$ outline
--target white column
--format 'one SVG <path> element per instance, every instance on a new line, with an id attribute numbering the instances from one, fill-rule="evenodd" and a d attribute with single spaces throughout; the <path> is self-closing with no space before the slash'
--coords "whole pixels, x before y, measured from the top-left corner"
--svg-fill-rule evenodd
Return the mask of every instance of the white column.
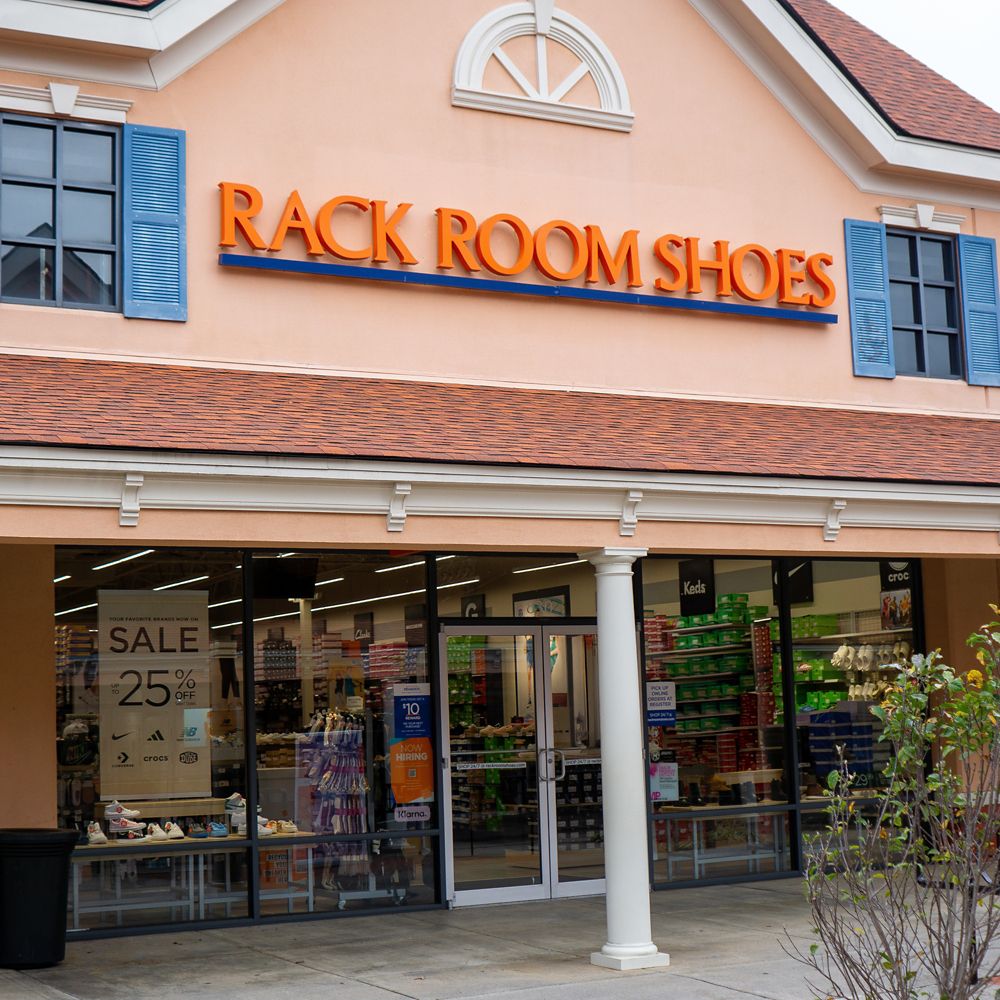
<path id="1" fill-rule="evenodd" d="M 596 567 L 599 683 L 603 788 L 604 843 L 606 884 L 607 943 L 590 957 L 593 964 L 621 971 L 667 966 L 670 958 L 656 949 L 651 932 L 644 742 L 633 592 L 632 563 L 646 554 L 645 548 L 607 548 L 582 554 Z"/>

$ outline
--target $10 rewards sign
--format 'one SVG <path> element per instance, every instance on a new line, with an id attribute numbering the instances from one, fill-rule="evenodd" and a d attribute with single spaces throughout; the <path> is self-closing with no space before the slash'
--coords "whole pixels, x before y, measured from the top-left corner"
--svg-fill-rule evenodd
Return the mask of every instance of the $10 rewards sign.
<path id="1" fill-rule="evenodd" d="M 101 798 L 106 801 L 113 799 L 208 797 L 211 793 L 211 765 L 207 718 L 211 703 L 207 591 L 164 592 L 103 590 L 98 593 L 99 706 Z"/>

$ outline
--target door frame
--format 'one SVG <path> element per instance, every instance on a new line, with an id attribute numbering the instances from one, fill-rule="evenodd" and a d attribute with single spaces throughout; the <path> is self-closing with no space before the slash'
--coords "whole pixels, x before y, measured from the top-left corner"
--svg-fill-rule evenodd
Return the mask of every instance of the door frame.
<path id="1" fill-rule="evenodd" d="M 539 841 L 541 880 L 538 884 L 457 891 L 455 887 L 451 781 L 451 762 L 447 673 L 447 641 L 452 636 L 490 636 L 531 637 L 536 651 L 546 650 L 549 637 L 554 635 L 570 637 L 597 633 L 596 623 L 567 622 L 563 619 L 524 619 L 513 625 L 509 620 L 495 624 L 487 619 L 442 622 L 439 626 L 438 645 L 439 684 L 438 726 L 441 750 L 439 770 L 442 799 L 442 857 L 444 873 L 445 901 L 451 906 L 475 905 L 601 894 L 605 893 L 605 879 L 597 879 L 560 883 L 558 873 L 558 846 L 556 834 L 556 784 L 551 679 L 550 671 L 534 669 L 534 695 L 535 702 Z"/>

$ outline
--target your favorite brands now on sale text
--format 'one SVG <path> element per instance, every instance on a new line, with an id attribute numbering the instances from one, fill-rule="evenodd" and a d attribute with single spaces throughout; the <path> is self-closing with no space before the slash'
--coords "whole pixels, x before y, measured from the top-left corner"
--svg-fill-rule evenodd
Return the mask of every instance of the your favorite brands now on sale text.
<path id="1" fill-rule="evenodd" d="M 833 254 L 786 247 L 772 249 L 753 242 L 731 247 L 728 240 L 713 240 L 709 254 L 698 237 L 667 233 L 645 241 L 636 228 L 609 239 L 599 226 L 552 219 L 534 228 L 516 214 L 498 213 L 478 221 L 470 212 L 458 208 L 436 207 L 436 268 L 446 271 L 459 267 L 471 275 L 485 270 L 508 278 L 533 272 L 558 283 L 582 280 L 591 285 L 644 287 L 644 269 L 656 272 L 651 282 L 657 292 L 700 295 L 704 289 L 720 299 L 734 296 L 756 303 L 776 298 L 778 303 L 814 310 L 828 309 L 836 301 L 836 287 L 827 269 L 833 264 Z M 420 263 L 404 233 L 412 203 L 400 202 L 390 211 L 388 202 L 346 194 L 331 198 L 311 212 L 296 189 L 288 195 L 273 234 L 265 240 L 258 219 L 265 207 L 262 192 L 251 184 L 221 181 L 221 247 L 232 248 L 242 244 L 253 250 L 280 254 L 290 242 L 301 240 L 305 253 L 315 257 L 331 256 L 339 260 L 412 266 Z M 359 231 L 358 216 L 367 222 Z"/>

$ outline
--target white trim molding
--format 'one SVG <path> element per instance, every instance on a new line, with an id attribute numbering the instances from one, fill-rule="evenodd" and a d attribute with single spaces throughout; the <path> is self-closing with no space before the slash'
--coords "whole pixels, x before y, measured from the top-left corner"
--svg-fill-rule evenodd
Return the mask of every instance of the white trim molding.
<path id="1" fill-rule="evenodd" d="M 885 225 L 956 234 L 960 233 L 962 224 L 966 219 L 965 215 L 937 211 L 933 205 L 917 203 L 907 206 L 900 206 L 883 204 L 878 206 L 880 221 Z"/>
<path id="2" fill-rule="evenodd" d="M 153 90 L 159 90 L 281 5 L 285 0 L 167 0 L 151 10 L 109 7 L 78 0 L 0 0 L 0 69 Z"/>
<path id="3" fill-rule="evenodd" d="M 0 109 L 35 114 L 69 117 L 81 120 L 120 124 L 125 123 L 133 102 L 128 100 L 81 93 L 78 86 L 53 82 L 45 88 L 29 87 L 10 84 L 0 84 Z"/>
<path id="4" fill-rule="evenodd" d="M 455 106 L 627 132 L 631 130 L 634 120 L 625 79 L 610 49 L 588 25 L 564 11 L 554 7 L 554 0 L 529 0 L 498 8 L 486 14 L 467 33 L 458 51 L 453 74 L 452 102 Z M 567 48 L 577 60 L 577 66 L 559 81 L 549 81 L 548 41 Z M 532 72 L 518 66 L 502 47 L 513 38 L 526 36 L 535 39 L 535 64 Z M 484 77 L 487 67 L 494 60 L 498 61 L 521 93 L 503 93 L 484 89 Z M 600 107 L 573 104 L 564 100 L 581 80 L 589 75 L 598 92 Z"/>
<path id="5" fill-rule="evenodd" d="M 1000 210 L 1000 153 L 897 134 L 842 71 L 825 54 L 777 0 L 687 0 L 802 127 L 862 191 L 934 203 L 966 205 L 993 210 Z"/>
<path id="6" fill-rule="evenodd" d="M 641 535 L 643 523 L 660 522 L 815 527 L 818 548 L 839 543 L 844 529 L 860 528 L 987 532 L 1000 549 L 1000 488 L 671 473 L 623 473 L 600 471 L 282 457 L 276 456 L 205 455 L 0 445 L 0 505 L 117 509 L 122 523 L 134 523 L 143 510 L 375 514 L 386 518 L 386 539 L 418 517 L 520 518 L 546 520 L 597 520 L 618 526 L 626 537 L 634 515 L 634 536 Z"/>

